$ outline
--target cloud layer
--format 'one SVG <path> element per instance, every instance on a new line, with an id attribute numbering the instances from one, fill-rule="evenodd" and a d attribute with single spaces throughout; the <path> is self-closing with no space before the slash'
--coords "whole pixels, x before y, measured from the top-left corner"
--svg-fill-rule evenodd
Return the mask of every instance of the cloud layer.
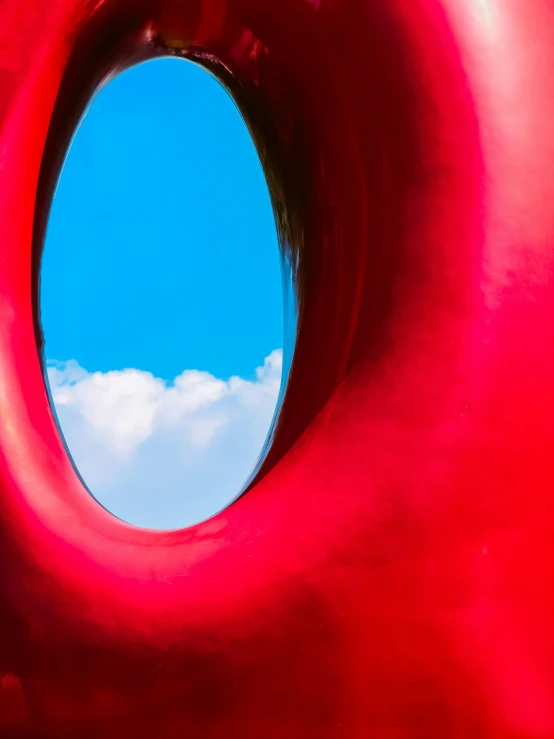
<path id="1" fill-rule="evenodd" d="M 65 440 L 80 474 L 96 498 L 117 516 L 137 525 L 158 528 L 176 528 L 194 523 L 213 515 L 237 495 L 254 467 L 268 433 L 280 390 L 282 367 L 282 351 L 274 350 L 256 371 L 256 380 L 250 381 L 236 376 L 224 381 L 206 372 L 186 370 L 169 383 L 138 369 L 89 373 L 75 362 L 48 362 L 47 371 L 51 394 Z"/>

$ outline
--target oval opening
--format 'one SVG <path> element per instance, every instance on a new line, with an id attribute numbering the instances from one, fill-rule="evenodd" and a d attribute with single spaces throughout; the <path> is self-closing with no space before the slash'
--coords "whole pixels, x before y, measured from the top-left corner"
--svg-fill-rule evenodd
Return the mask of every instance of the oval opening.
<path id="1" fill-rule="evenodd" d="M 166 58 L 143 63 L 120 74 L 95 96 L 72 141 L 57 186 L 50 213 L 41 265 L 40 310 L 50 400 L 73 464 L 92 495 L 114 515 L 137 526 L 171 530 L 196 523 L 215 515 L 239 495 L 261 458 L 282 395 L 283 267 L 267 184 L 250 133 L 229 94 L 209 72 L 185 60 Z"/>

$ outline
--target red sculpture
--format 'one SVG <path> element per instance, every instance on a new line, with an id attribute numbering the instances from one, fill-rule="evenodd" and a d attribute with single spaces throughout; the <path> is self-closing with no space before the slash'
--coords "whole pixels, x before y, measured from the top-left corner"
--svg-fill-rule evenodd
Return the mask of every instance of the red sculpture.
<path id="1" fill-rule="evenodd" d="M 224 739 L 551 739 L 554 735 L 554 107 L 554 2 L 548 0 L 1 0 L 0 15 L 0 722 L 1 736 L 53 738 Z M 69 461 L 49 406 L 41 369 L 37 295 L 40 250 L 53 185 L 71 134 L 95 88 L 127 65 L 168 52 L 198 61 L 228 84 L 252 130 L 267 173 L 285 252 L 294 266 L 299 303 L 299 329 L 289 385 L 271 450 L 247 493 L 221 514 L 200 525 L 172 533 L 140 530 L 116 520 L 88 495 Z M 160 177 L 174 183 L 171 162 L 160 162 Z"/>

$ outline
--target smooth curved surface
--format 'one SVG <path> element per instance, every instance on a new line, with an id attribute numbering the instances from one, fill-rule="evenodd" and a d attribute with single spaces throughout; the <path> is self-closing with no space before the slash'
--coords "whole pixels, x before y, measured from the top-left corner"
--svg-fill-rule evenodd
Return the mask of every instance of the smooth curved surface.
<path id="1" fill-rule="evenodd" d="M 554 736 L 554 481 L 553 202 L 554 5 L 548 0 L 108 0 L 4 0 L 0 9 L 0 341 L 1 681 L 0 722 L 17 737 L 144 737 L 378 739 L 476 738 L 543 739 Z M 71 132 L 91 94 L 102 81 L 130 63 L 168 52 L 185 54 L 212 69 L 229 86 L 251 126 L 270 182 L 284 249 L 294 265 L 299 301 L 298 339 L 287 393 L 272 448 L 250 489 L 231 507 L 204 524 L 170 534 L 138 530 L 111 517 L 84 491 L 66 455 L 49 408 L 36 343 L 34 309 L 40 247 L 53 182 Z"/>

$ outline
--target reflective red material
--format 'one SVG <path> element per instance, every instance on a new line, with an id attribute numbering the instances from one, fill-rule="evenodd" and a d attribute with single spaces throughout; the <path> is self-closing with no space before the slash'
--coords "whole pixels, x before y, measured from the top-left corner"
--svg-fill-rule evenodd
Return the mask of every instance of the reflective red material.
<path id="1" fill-rule="evenodd" d="M 0 725 L 3 736 L 284 739 L 430 739 L 546 739 L 554 736 L 554 163 L 554 4 L 549 0 L 54 0 L 3 0 L 0 6 Z M 220 515 L 188 530 L 164 533 L 134 529 L 109 515 L 83 489 L 64 451 L 45 393 L 37 345 L 36 293 L 40 245 L 52 184 L 75 124 L 97 84 L 127 65 L 163 53 L 184 54 L 208 66 L 231 88 L 255 136 L 271 187 L 285 249 L 295 265 L 300 306 L 298 342 L 288 390 L 272 450 L 248 493 Z M 159 176 L 174 184 L 171 162 L 163 162 Z"/>

